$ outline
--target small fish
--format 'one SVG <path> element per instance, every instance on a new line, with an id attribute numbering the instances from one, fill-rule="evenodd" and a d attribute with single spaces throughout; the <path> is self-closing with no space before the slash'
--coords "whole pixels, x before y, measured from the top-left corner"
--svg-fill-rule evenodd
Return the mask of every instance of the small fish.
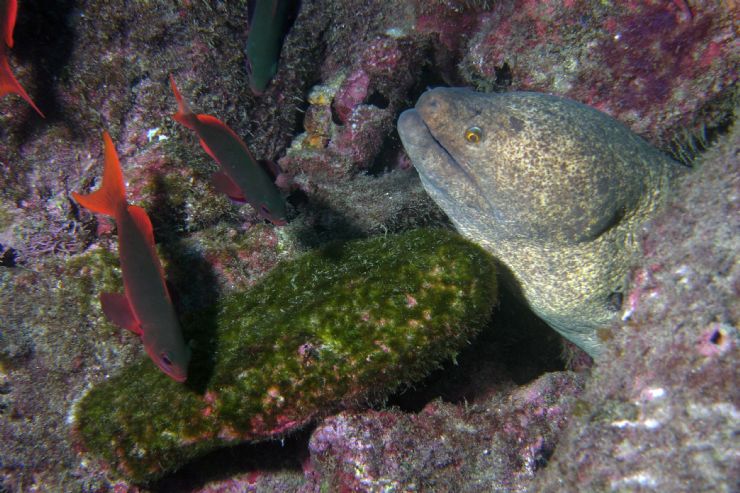
<path id="1" fill-rule="evenodd" d="M 167 375 L 178 382 L 184 382 L 187 377 L 187 369 L 191 354 L 184 340 L 166 284 L 162 267 L 156 254 L 152 224 L 144 209 L 127 203 L 125 196 L 125 187 L 119 161 L 112 141 L 108 133 L 104 131 L 105 162 L 101 188 L 85 196 L 72 192 L 73 198 L 82 206 L 92 211 L 114 217 L 117 226 L 120 261 L 125 293 L 101 293 L 100 298 L 103 311 L 111 322 L 140 336 L 147 353 L 155 364 Z"/>
<path id="2" fill-rule="evenodd" d="M 31 99 L 30 97 L 15 78 L 8 63 L 7 55 L 5 45 L 9 48 L 13 48 L 13 32 L 16 20 L 18 6 L 17 5 L 17 0 L 6 0 L 4 3 L 4 9 L 0 14 L 0 35 L 3 39 L 0 42 L 0 97 L 10 93 L 17 94 L 27 101 L 43 119 L 44 115 Z"/>
<path id="3" fill-rule="evenodd" d="M 250 28 L 246 47 L 247 59 L 247 70 L 249 77 L 249 85 L 253 92 L 258 95 L 262 94 L 276 72 L 282 44 L 288 24 L 289 10 L 292 2 L 288 0 L 254 0 L 249 4 L 250 10 Z"/>
<path id="4" fill-rule="evenodd" d="M 249 202 L 261 216 L 276 225 L 286 225 L 286 204 L 277 187 L 269 176 L 252 156 L 245 144 L 227 125 L 210 115 L 193 113 L 178 90 L 171 74 L 170 83 L 180 110 L 172 118 L 196 132 L 203 148 L 222 168 L 212 176 L 212 183 L 217 190 L 224 193 L 235 202 Z"/>

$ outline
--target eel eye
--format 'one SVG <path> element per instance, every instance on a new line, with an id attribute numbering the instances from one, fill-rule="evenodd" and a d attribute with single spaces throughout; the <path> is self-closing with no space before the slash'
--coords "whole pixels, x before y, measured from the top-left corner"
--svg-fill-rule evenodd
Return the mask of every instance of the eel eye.
<path id="1" fill-rule="evenodd" d="M 267 206 L 263 204 L 260 205 L 260 210 L 262 213 L 263 214 L 269 217 L 270 215 L 271 217 L 271 212 Z"/>
<path id="2" fill-rule="evenodd" d="M 172 366 L 172 362 L 166 352 L 165 354 L 164 352 L 160 354 L 160 358 L 163 363 L 167 366 Z"/>
<path id="3" fill-rule="evenodd" d="M 472 144 L 478 144 L 482 139 L 482 131 L 478 126 L 473 126 L 468 128 L 465 132 L 465 137 L 466 141 Z"/>

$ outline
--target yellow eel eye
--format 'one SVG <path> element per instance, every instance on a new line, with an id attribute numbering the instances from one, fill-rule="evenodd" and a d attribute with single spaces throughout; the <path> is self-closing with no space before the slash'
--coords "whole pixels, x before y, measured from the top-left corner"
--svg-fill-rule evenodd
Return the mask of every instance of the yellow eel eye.
<path id="1" fill-rule="evenodd" d="M 468 128 L 465 132 L 465 137 L 466 141 L 472 144 L 478 144 L 482 139 L 482 131 L 478 126 L 473 126 Z"/>

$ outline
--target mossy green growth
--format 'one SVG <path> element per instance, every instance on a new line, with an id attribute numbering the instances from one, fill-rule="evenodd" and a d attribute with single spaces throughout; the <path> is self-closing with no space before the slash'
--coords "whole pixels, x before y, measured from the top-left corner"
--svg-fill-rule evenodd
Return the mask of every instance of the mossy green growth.
<path id="1" fill-rule="evenodd" d="M 225 297 L 213 311 L 182 321 L 188 335 L 210 333 L 211 342 L 197 339 L 186 385 L 169 380 L 147 358 L 93 389 L 77 404 L 75 430 L 85 447 L 135 483 L 149 481 L 210 450 L 242 441 L 255 441 L 284 434 L 342 406 L 386 395 L 392 390 L 422 378 L 443 361 L 453 357 L 487 321 L 497 296 L 493 260 L 481 249 L 447 230 L 423 229 L 401 234 L 331 245 L 280 265 L 249 291 Z"/>

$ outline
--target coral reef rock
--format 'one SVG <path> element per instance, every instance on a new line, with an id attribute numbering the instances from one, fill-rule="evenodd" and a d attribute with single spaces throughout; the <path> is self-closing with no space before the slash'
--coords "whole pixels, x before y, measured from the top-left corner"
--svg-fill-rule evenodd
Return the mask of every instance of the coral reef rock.
<path id="1" fill-rule="evenodd" d="M 545 466 L 557 443 L 557 438 L 568 422 L 568 417 L 583 386 L 584 376 L 569 372 L 547 373 L 528 385 L 514 388 L 493 396 L 485 401 L 465 407 L 433 400 L 418 414 L 408 414 L 395 410 L 369 411 L 362 413 L 345 412 L 324 420 L 312 435 L 309 447 L 311 452 L 311 476 L 316 491 L 523 491 L 540 469 Z"/>

